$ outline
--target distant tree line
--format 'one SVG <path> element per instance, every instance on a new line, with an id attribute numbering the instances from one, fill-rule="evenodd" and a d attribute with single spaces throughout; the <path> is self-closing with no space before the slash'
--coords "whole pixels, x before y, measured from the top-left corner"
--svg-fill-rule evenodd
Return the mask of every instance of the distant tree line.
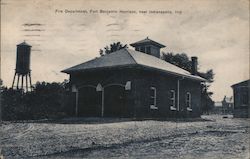
<path id="1" fill-rule="evenodd" d="M 68 83 L 69 82 L 65 81 L 61 83 L 51 82 L 53 83 L 43 82 L 37 82 L 34 86 L 34 91 L 24 93 L 22 90 L 15 90 L 11 88 L 1 87 L 1 102 L 2 120 L 23 120 L 46 119 L 54 119 L 68 116 L 72 116 L 72 108 L 70 108 L 70 94 L 68 90 L 67 92 Z"/>

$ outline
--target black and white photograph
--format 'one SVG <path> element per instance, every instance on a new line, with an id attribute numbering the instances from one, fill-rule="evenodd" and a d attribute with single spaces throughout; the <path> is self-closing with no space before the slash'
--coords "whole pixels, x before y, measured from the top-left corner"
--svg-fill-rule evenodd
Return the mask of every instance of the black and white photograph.
<path id="1" fill-rule="evenodd" d="M 0 41 L 0 159 L 138 159 L 250 159 L 250 92 L 250 52 L 250 31 L 250 0 L 245 0 L 59 0 L 0 0 Z"/>

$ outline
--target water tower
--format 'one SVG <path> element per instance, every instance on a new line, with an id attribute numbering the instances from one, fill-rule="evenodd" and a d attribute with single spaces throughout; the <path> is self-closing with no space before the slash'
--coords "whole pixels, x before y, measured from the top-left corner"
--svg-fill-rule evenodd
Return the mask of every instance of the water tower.
<path id="1" fill-rule="evenodd" d="M 12 85 L 12 88 L 21 89 L 24 91 L 26 90 L 26 92 L 30 90 L 32 90 L 31 74 L 30 65 L 30 59 L 31 47 L 33 46 L 28 45 L 25 41 L 22 43 L 17 45 L 16 63 L 16 66 L 15 73 Z"/>

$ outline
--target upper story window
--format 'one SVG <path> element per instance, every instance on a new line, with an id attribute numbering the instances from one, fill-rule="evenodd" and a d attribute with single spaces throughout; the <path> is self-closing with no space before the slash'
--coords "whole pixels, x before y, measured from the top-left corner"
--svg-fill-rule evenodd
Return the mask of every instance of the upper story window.
<path id="1" fill-rule="evenodd" d="M 170 109 L 173 110 L 177 110 L 176 104 L 175 101 L 175 90 L 170 90 Z"/>
<path id="2" fill-rule="evenodd" d="M 151 49 L 150 46 L 147 46 L 146 49 L 146 53 L 149 54 L 151 53 Z"/>
<path id="3" fill-rule="evenodd" d="M 187 110 L 192 111 L 191 100 L 191 94 L 192 93 L 188 92 L 186 94 L 186 104 Z"/>
<path id="4" fill-rule="evenodd" d="M 141 46 L 140 49 L 141 52 L 145 53 L 145 47 L 143 46 Z"/>
<path id="5" fill-rule="evenodd" d="M 135 48 L 136 51 L 140 51 L 140 49 L 138 46 L 136 47 Z"/>
<path id="6" fill-rule="evenodd" d="M 156 105 L 156 88 L 154 87 L 150 87 L 150 109 L 158 109 L 158 107 Z"/>

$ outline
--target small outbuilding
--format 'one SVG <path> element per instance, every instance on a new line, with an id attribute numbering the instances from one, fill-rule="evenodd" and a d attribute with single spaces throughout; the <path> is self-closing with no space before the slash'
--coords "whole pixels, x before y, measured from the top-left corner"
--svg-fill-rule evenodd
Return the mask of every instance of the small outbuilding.
<path id="1" fill-rule="evenodd" d="M 250 80 L 246 80 L 235 84 L 231 86 L 233 90 L 234 102 L 234 112 L 233 110 L 234 117 L 249 117 L 250 105 L 249 98 Z"/>
<path id="2" fill-rule="evenodd" d="M 220 100 L 219 102 L 215 102 L 214 105 L 213 109 L 213 113 L 218 114 L 223 114 L 222 102 Z"/>
<path id="3" fill-rule="evenodd" d="M 222 110 L 223 114 L 232 114 L 233 110 L 233 97 L 228 97 L 224 96 L 224 97 L 221 103 L 222 103 Z"/>
<path id="4" fill-rule="evenodd" d="M 165 60 L 160 59 L 160 49 L 166 46 L 147 38 L 146 39 L 130 44 L 135 50 L 125 48 L 69 68 L 61 71 L 70 75 L 70 82 L 72 86 L 73 97 L 75 102 L 73 108 L 77 116 L 82 117 L 92 116 L 93 117 L 162 117 L 166 118 L 171 117 L 199 117 L 201 114 L 201 83 L 207 81 L 198 75 L 197 74 L 197 58 L 192 56 L 192 72 L 190 72 L 164 61 Z"/>

